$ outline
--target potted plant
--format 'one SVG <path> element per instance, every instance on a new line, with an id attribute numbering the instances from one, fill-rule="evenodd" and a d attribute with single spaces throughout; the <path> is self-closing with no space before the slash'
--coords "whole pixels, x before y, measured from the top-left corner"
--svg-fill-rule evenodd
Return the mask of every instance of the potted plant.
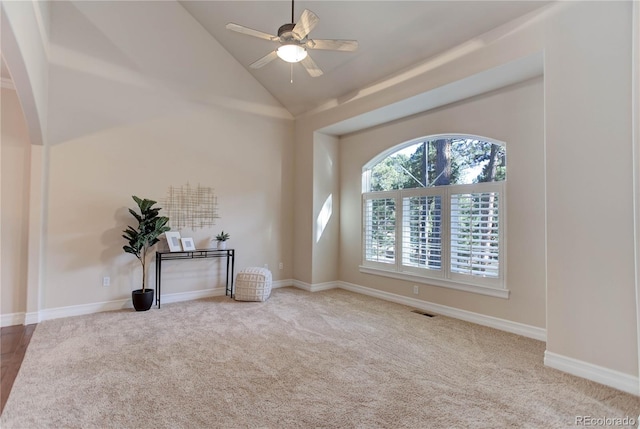
<path id="1" fill-rule="evenodd" d="M 152 207 L 158 202 L 147 199 L 141 199 L 136 196 L 132 197 L 137 204 L 140 211 L 140 215 L 132 209 L 128 210 L 138 222 L 137 228 L 129 226 L 123 232 L 123 237 L 128 241 L 128 245 L 123 246 L 124 251 L 137 257 L 141 264 L 142 268 L 142 288 L 132 291 L 132 299 L 134 307 L 137 311 L 145 311 L 149 309 L 153 303 L 153 298 L 154 290 L 146 287 L 146 265 L 148 252 L 155 244 L 159 242 L 159 236 L 171 228 L 165 225 L 169 222 L 169 218 L 164 216 L 159 216 L 160 208 Z"/>
<path id="2" fill-rule="evenodd" d="M 216 236 L 217 246 L 218 249 L 226 249 L 226 240 L 230 239 L 230 234 L 223 231 Z"/>

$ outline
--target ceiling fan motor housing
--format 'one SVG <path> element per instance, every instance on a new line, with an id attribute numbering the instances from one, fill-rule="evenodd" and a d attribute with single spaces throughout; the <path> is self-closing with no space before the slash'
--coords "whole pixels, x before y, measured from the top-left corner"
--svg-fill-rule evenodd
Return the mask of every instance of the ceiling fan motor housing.
<path id="1" fill-rule="evenodd" d="M 293 28 L 294 30 L 296 24 L 294 23 L 289 23 L 282 25 L 278 30 L 278 37 L 280 37 L 282 42 L 287 41 L 295 40 L 295 37 L 293 35 Z"/>

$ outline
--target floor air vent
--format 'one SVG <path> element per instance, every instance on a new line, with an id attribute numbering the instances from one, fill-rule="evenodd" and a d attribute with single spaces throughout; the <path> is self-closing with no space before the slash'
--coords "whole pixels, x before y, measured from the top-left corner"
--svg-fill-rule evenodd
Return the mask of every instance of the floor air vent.
<path id="1" fill-rule="evenodd" d="M 434 317 L 435 315 L 425 312 L 421 310 L 412 310 L 412 312 L 418 314 L 428 317 Z"/>

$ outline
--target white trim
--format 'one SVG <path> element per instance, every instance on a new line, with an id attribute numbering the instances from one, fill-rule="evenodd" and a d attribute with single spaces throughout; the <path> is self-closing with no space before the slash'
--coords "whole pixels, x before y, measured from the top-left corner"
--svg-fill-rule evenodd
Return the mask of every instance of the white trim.
<path id="1" fill-rule="evenodd" d="M 546 329 L 494 317 L 456 308 L 395 294 L 350 283 L 344 282 L 338 282 L 340 288 L 353 292 L 405 305 L 444 316 L 451 317 L 484 326 L 519 335 L 541 341 L 547 341 L 547 331 Z"/>
<path id="2" fill-rule="evenodd" d="M 40 322 L 40 316 L 38 312 L 34 312 L 30 313 L 26 313 L 25 315 L 25 319 L 24 323 L 25 325 L 36 324 Z"/>
<path id="3" fill-rule="evenodd" d="M 47 309 L 32 313 L 14 313 L 1 316 L 1 326 L 8 326 L 24 324 L 32 324 L 47 320 L 91 314 L 107 311 L 113 311 L 132 307 L 131 298 L 117 300 Z M 161 296 L 161 304 L 167 304 L 172 303 L 225 295 L 225 288 L 217 288 L 160 295 Z M 272 288 L 280 288 L 294 285 L 294 281 L 289 279 L 272 282 Z M 312 291 L 323 290 L 322 286 L 319 288 L 314 286 Z"/>
<path id="4" fill-rule="evenodd" d="M 602 384 L 609 386 L 634 395 L 640 395 L 640 381 L 638 377 L 596 365 L 551 352 L 545 350 L 544 359 L 544 364 L 549 367 L 580 377 Z"/>
<path id="5" fill-rule="evenodd" d="M 334 289 L 339 287 L 339 282 L 328 282 L 312 284 L 293 279 L 292 282 L 295 287 L 311 292 L 317 292 L 327 290 Z"/>
<path id="6" fill-rule="evenodd" d="M 0 326 L 3 327 L 18 325 L 25 325 L 25 315 L 24 311 L 19 313 L 3 314 L 0 317 Z"/>
<path id="7" fill-rule="evenodd" d="M 283 279 L 285 280 L 280 280 L 272 281 L 272 289 L 285 287 L 294 286 L 294 280 L 290 279 Z"/>
<path id="8" fill-rule="evenodd" d="M 97 313 L 107 311 L 119 310 L 124 308 L 131 307 L 131 299 L 123 299 L 118 300 L 86 304 L 62 307 L 40 310 L 37 315 L 39 320 L 38 322 L 55 319 Z"/>
<path id="9" fill-rule="evenodd" d="M 27 313 L 25 323 L 26 324 L 38 323 L 45 320 L 51 320 L 60 318 L 91 314 L 107 311 L 119 310 L 129 308 L 133 308 L 131 298 L 117 300 L 54 308 L 42 310 L 36 313 Z M 166 304 L 205 298 L 216 296 L 225 296 L 225 288 L 216 288 L 214 289 L 209 289 L 161 295 L 161 303 Z M 156 308 L 155 303 L 152 309 Z"/>
<path id="10" fill-rule="evenodd" d="M 507 289 L 501 289 L 476 285 L 472 285 L 449 281 L 445 279 L 428 278 L 423 276 L 417 275 L 407 272 L 398 272 L 363 266 L 359 266 L 359 271 L 366 274 L 376 275 L 398 279 L 412 282 L 416 282 L 434 286 L 443 287 L 453 289 L 501 298 L 508 299 L 510 291 Z"/>
<path id="11" fill-rule="evenodd" d="M 438 304 L 366 287 L 346 282 L 337 282 L 339 287 L 346 290 L 405 305 L 442 315 L 470 322 L 542 341 L 546 341 L 546 329 L 485 315 Z"/>

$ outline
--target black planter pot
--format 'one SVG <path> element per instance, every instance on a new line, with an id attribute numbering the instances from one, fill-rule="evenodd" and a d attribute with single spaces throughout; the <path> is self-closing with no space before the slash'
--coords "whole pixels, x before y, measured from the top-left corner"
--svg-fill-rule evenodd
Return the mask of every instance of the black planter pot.
<path id="1" fill-rule="evenodd" d="M 133 305 L 136 311 L 146 311 L 150 309 L 153 303 L 154 291 L 153 289 L 148 289 L 148 288 L 144 290 L 140 289 L 132 291 L 132 297 Z"/>

